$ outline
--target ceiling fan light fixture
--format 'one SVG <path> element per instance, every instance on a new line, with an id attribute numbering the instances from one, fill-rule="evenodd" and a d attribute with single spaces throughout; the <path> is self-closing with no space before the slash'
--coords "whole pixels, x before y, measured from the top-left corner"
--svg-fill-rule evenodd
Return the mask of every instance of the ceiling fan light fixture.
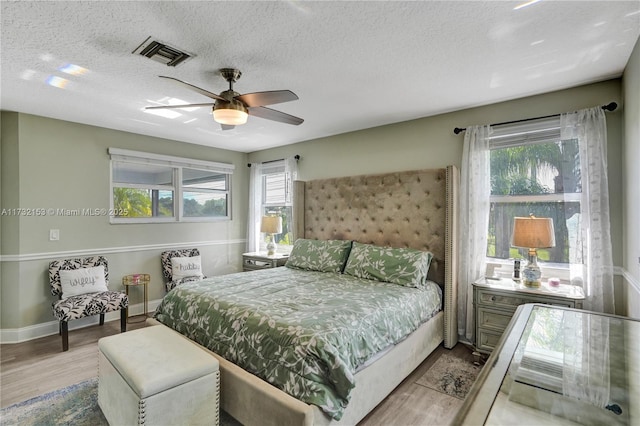
<path id="1" fill-rule="evenodd" d="M 304 119 L 287 114 L 283 112 L 265 107 L 265 105 L 269 105 L 297 100 L 298 96 L 290 90 L 279 90 L 248 93 L 243 95 L 233 90 L 233 83 L 240 77 L 241 73 L 238 69 L 221 69 L 221 74 L 229 82 L 229 89 L 224 91 L 219 95 L 173 77 L 159 76 L 164 79 L 175 81 L 188 88 L 215 101 L 215 102 L 189 104 L 183 105 L 162 105 L 145 107 L 145 111 L 160 109 L 185 109 L 193 107 L 213 106 L 212 115 L 215 121 L 221 125 L 222 130 L 230 130 L 235 126 L 245 124 L 248 119 L 248 115 L 292 125 L 299 125 L 303 123 Z"/>
<path id="2" fill-rule="evenodd" d="M 213 116 L 215 121 L 221 124 L 232 125 L 232 126 L 246 124 L 248 117 L 247 109 L 241 104 L 231 102 L 218 105 L 222 103 L 217 102 L 213 110 Z"/>

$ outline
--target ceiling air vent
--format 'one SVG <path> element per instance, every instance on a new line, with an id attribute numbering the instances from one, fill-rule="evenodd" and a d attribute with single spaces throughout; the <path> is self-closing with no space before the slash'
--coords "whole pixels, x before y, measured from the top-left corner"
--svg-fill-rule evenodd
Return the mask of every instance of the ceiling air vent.
<path id="1" fill-rule="evenodd" d="M 189 54 L 178 49 L 156 40 L 152 40 L 149 36 L 142 44 L 135 49 L 132 53 L 138 53 L 151 59 L 169 66 L 173 66 L 174 67 L 183 62 L 194 55 Z"/>

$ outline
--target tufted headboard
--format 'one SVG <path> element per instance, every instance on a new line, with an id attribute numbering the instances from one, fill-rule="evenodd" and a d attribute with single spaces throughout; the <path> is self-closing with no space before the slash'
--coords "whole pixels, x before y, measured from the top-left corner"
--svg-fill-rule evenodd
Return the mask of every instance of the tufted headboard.
<path id="1" fill-rule="evenodd" d="M 453 347 L 457 341 L 456 300 L 456 285 L 457 251 L 455 247 L 457 237 L 456 232 L 458 172 L 454 165 L 446 168 L 334 178 L 295 183 L 295 203 L 294 207 L 295 225 L 294 238 L 352 240 L 381 246 L 404 247 L 430 251 L 434 256 L 428 277 L 445 288 L 445 347 Z"/>

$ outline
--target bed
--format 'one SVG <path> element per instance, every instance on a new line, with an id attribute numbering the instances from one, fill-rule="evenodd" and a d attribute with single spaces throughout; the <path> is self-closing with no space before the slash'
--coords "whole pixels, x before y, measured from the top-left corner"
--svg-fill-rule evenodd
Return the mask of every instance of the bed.
<path id="1" fill-rule="evenodd" d="M 293 253 L 288 267 L 228 275 L 188 284 L 169 293 L 158 309 L 156 319 L 209 349 L 220 360 L 222 408 L 245 425 L 290 425 L 356 424 L 382 400 L 441 343 L 451 349 L 457 341 L 455 310 L 455 233 L 457 170 L 451 165 L 447 168 L 329 179 L 295 183 L 296 199 L 294 210 L 296 227 L 294 235 L 309 243 L 348 242 L 346 269 L 350 267 L 349 253 L 391 246 L 399 251 L 430 253 L 428 275 L 419 288 L 369 279 L 353 272 L 344 274 L 334 270 L 322 271 L 312 268 L 296 268 Z M 356 293 L 355 299 L 371 299 L 372 305 L 354 308 L 354 312 L 330 315 L 328 328 L 333 328 L 336 322 L 354 321 L 357 333 L 341 342 L 334 338 L 318 346 L 329 347 L 327 353 L 315 352 L 316 336 L 303 327 L 323 327 L 312 322 L 335 301 L 328 289 L 335 289 L 337 299 L 347 299 L 347 293 Z M 393 344 L 377 338 L 375 320 L 364 326 L 358 322 L 365 317 L 371 319 L 380 307 L 377 302 L 408 316 L 413 328 L 408 331 L 398 324 L 377 335 L 392 334 Z M 294 377 L 283 385 L 274 378 L 277 374 L 268 365 L 270 358 L 262 353 L 269 344 L 274 347 L 282 364 L 304 364 L 300 373 L 286 372 Z M 354 337 L 372 346 L 366 349 L 359 348 L 344 356 Z M 244 333 L 247 322 L 262 323 L 266 328 L 255 334 Z M 434 307 L 433 300 L 416 303 L 418 296 L 426 293 L 442 295 Z M 301 359 L 310 352 L 312 361 L 299 361 L 285 351 L 288 346 L 301 353 Z M 393 296 L 382 303 L 369 294 L 393 292 Z M 295 324 L 283 325 L 278 321 L 292 311 Z M 216 333 L 235 327 L 235 340 Z M 208 312 L 220 309 L 217 320 L 205 319 Z M 282 302 L 283 298 L 302 303 L 302 308 Z M 320 373 L 329 375 L 328 384 L 316 379 Z M 280 330 L 281 335 L 265 336 L 270 330 Z M 256 355 L 246 355 L 248 350 L 257 350 Z M 293 281 L 299 282 L 299 287 L 288 285 Z M 410 299 L 416 308 L 406 307 Z M 313 286 L 316 296 L 307 292 Z M 233 360 L 256 375 L 242 369 Z M 304 287 L 306 292 L 294 293 Z"/>

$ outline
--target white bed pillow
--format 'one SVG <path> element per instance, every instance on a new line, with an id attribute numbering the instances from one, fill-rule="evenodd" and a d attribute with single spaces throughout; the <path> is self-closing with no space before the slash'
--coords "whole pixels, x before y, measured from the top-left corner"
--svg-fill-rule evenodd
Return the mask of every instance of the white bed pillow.
<path id="1" fill-rule="evenodd" d="M 104 265 L 99 266 L 69 270 L 59 270 L 62 292 L 62 298 L 64 299 L 82 294 L 109 291 L 106 283 Z"/>
<path id="2" fill-rule="evenodd" d="M 189 277 L 196 277 L 203 278 L 201 263 L 201 256 L 194 256 L 190 257 L 171 257 L 172 271 L 172 280 L 175 281 Z"/>

